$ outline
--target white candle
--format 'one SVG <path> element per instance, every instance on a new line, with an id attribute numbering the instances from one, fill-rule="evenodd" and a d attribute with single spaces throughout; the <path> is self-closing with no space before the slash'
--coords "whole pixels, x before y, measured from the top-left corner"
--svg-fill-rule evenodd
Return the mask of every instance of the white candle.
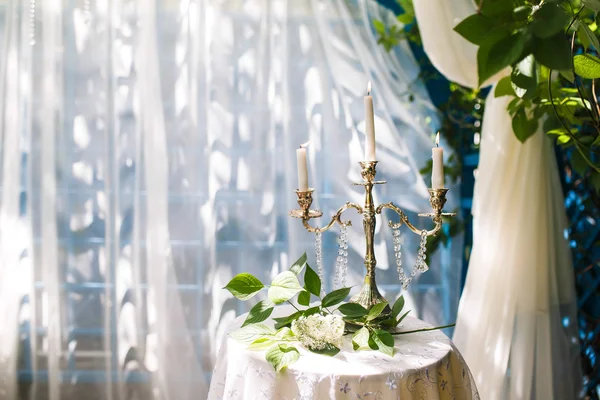
<path id="1" fill-rule="evenodd" d="M 307 142 L 301 145 L 299 149 L 297 149 L 297 158 L 298 180 L 298 191 L 308 191 L 308 175 L 307 166 L 306 147 L 309 143 Z"/>
<path id="2" fill-rule="evenodd" d="M 439 131 L 436 136 L 436 147 L 432 147 L 432 177 L 431 177 L 433 189 L 440 189 L 444 188 L 444 176 L 443 153 L 443 148 L 439 146 Z"/>
<path id="3" fill-rule="evenodd" d="M 367 88 L 367 94 L 364 98 L 365 118 L 365 131 L 366 135 L 365 144 L 365 161 L 375 161 L 375 136 L 374 123 L 373 100 L 370 94 L 371 88 L 371 83 L 369 80 Z"/>

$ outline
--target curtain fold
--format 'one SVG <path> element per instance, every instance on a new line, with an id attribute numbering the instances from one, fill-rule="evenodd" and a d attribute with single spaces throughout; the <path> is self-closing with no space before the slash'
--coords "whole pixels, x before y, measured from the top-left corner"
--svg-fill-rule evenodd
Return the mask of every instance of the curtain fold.
<path id="1" fill-rule="evenodd" d="M 358 164 L 364 153 L 364 113 L 362 100 L 368 79 L 373 81 L 380 176 L 389 184 L 377 189 L 377 201 L 394 201 L 416 219 L 416 213 L 429 209 L 427 185 L 418 170 L 426 164 L 440 120 L 419 77 L 419 68 L 406 42 L 387 54 L 376 42 L 371 20 L 397 23 L 395 16 L 372 1 L 209 0 L 130 0 L 36 1 L 34 9 L 14 0 L 3 11 L 0 99 L 1 156 L 0 314 L 6 323 L 0 335 L 0 399 L 15 399 L 18 392 L 31 399 L 204 399 L 220 340 L 231 319 L 249 308 L 221 288 L 237 273 L 248 270 L 266 283 L 307 250 L 312 263 L 314 239 L 287 211 L 297 207 L 294 148 L 310 139 L 310 185 L 315 187 L 315 205 L 330 216 L 346 201 L 361 201 L 364 194 L 350 184 L 360 179 Z M 431 270 L 419 278 L 405 296 L 414 313 L 434 324 L 452 321 L 460 282 L 461 237 L 429 259 Z M 377 274 L 386 298 L 395 299 L 400 291 L 386 215 L 376 231 Z M 355 223 L 351 234 L 349 284 L 359 284 L 364 273 L 361 226 Z M 323 235 L 327 287 L 331 287 L 337 250 L 336 231 Z M 404 265 L 414 264 L 419 238 L 406 233 Z M 457 208 L 459 190 L 452 188 L 446 208 Z"/>
<path id="2" fill-rule="evenodd" d="M 554 153 L 550 142 L 541 129 L 523 145 L 514 136 L 507 108 L 510 97 L 493 98 L 493 87 L 487 99 L 483 121 L 482 136 L 473 203 L 473 244 L 465 286 L 461 297 L 453 340 L 465 358 L 476 380 L 481 397 L 487 399 L 578 399 L 581 380 L 577 331 L 573 268 L 567 241 L 567 225 L 562 192 Z M 472 0 L 447 1 L 439 0 L 415 0 L 415 10 L 426 53 L 435 65 L 448 79 L 472 88 L 477 87 L 476 47 L 452 31 L 453 27 L 476 10 Z M 508 71 L 502 71 L 487 82 L 494 83 Z"/>

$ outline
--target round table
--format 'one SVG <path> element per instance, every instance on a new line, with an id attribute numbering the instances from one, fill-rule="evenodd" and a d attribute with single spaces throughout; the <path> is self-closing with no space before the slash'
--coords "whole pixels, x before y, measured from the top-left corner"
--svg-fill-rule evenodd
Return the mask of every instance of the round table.
<path id="1" fill-rule="evenodd" d="M 355 399 L 398 400 L 434 399 L 447 400 L 463 400 L 480 399 L 470 372 L 462 357 L 447 336 L 440 331 L 429 331 L 395 336 L 395 355 L 390 357 L 377 351 L 352 351 L 350 335 L 346 336 L 342 351 L 333 357 L 311 353 L 298 346 L 301 355 L 298 361 L 279 374 L 265 361 L 265 351 L 252 351 L 228 336 L 221 347 L 213 374 L 208 400 L 248 400 L 261 399 L 294 400 Z M 417 318 L 406 317 L 399 330 L 404 331 L 432 327 Z M 234 321 L 228 331 L 236 330 L 247 316 L 242 315 Z"/>

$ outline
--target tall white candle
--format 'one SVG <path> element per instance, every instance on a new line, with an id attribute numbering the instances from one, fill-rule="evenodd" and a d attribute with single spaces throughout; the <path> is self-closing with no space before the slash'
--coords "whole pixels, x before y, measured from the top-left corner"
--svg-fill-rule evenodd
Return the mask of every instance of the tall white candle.
<path id="1" fill-rule="evenodd" d="M 364 98 L 365 118 L 365 131 L 366 135 L 365 144 L 365 161 L 375 161 L 375 134 L 374 123 L 373 100 L 370 94 L 371 88 L 371 83 L 369 80 L 367 87 L 367 94 Z"/>
<path id="2" fill-rule="evenodd" d="M 439 146 L 439 131 L 436 136 L 436 147 L 432 147 L 432 177 L 431 177 L 433 189 L 440 189 L 444 188 L 444 176 L 443 153 L 443 148 Z"/>
<path id="3" fill-rule="evenodd" d="M 306 147 L 309 143 L 307 142 L 301 145 L 299 149 L 297 149 L 297 159 L 298 181 L 298 191 L 307 191 L 309 187 L 308 186 L 308 177 L 307 164 Z"/>

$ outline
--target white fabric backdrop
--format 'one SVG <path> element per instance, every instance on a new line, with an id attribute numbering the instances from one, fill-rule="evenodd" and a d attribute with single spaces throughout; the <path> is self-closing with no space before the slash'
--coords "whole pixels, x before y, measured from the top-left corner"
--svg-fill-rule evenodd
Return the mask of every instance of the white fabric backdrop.
<path id="1" fill-rule="evenodd" d="M 460 303 L 456 327 L 453 338 L 475 377 L 481 397 L 488 400 L 505 399 L 523 400 L 574 399 L 578 397 L 581 384 L 573 270 L 570 251 L 566 240 L 567 226 L 562 192 L 554 152 L 549 140 L 541 130 L 523 145 L 515 138 L 507 109 L 508 97 L 494 99 L 493 89 L 487 100 L 483 122 L 479 164 L 475 187 L 473 211 L 473 245 L 465 287 Z M 469 87 L 477 87 L 476 47 L 451 30 L 465 17 L 477 12 L 473 0 L 415 0 L 415 10 L 426 53 L 436 67 L 449 79 Z M 489 81 L 497 81 L 504 71 Z"/>
<path id="2" fill-rule="evenodd" d="M 286 215 L 296 205 L 294 148 L 310 138 L 310 180 L 316 191 L 316 205 L 329 215 L 346 200 L 362 201 L 360 191 L 349 183 L 360 178 L 357 163 L 363 156 L 363 97 L 367 80 L 373 80 L 380 173 L 389 185 L 378 188 L 377 199 L 393 200 L 413 213 L 429 209 L 426 185 L 417 170 L 427 162 L 438 121 L 427 94 L 417 79 L 419 68 L 405 42 L 388 55 L 377 45 L 369 21 L 376 17 L 392 24 L 396 17 L 367 1 L 209 0 L 85 0 L 78 2 L 47 0 L 32 3 L 10 0 L 1 8 L 0 105 L 1 148 L 0 263 L 0 399 L 14 399 L 18 390 L 28 390 L 31 399 L 203 399 L 220 338 L 229 322 L 247 307 L 221 289 L 234 274 L 246 269 L 266 281 L 306 250 L 312 252 L 312 237 Z M 432 269 L 415 283 L 406 297 L 415 314 L 433 324 L 453 321 L 460 278 L 461 239 L 429 261 Z M 383 221 L 377 228 L 378 275 L 385 295 L 395 299 L 399 290 L 389 232 Z M 363 272 L 360 223 L 352 231 L 349 282 L 357 285 Z M 325 235 L 325 265 L 331 268 L 336 256 L 335 235 Z M 417 237 L 406 237 L 404 265 L 413 265 L 418 244 Z M 456 208 L 459 190 L 451 190 L 448 209 Z M 17 371 L 24 373 L 17 387 Z M 408 85 L 415 100 L 409 102 Z"/>

